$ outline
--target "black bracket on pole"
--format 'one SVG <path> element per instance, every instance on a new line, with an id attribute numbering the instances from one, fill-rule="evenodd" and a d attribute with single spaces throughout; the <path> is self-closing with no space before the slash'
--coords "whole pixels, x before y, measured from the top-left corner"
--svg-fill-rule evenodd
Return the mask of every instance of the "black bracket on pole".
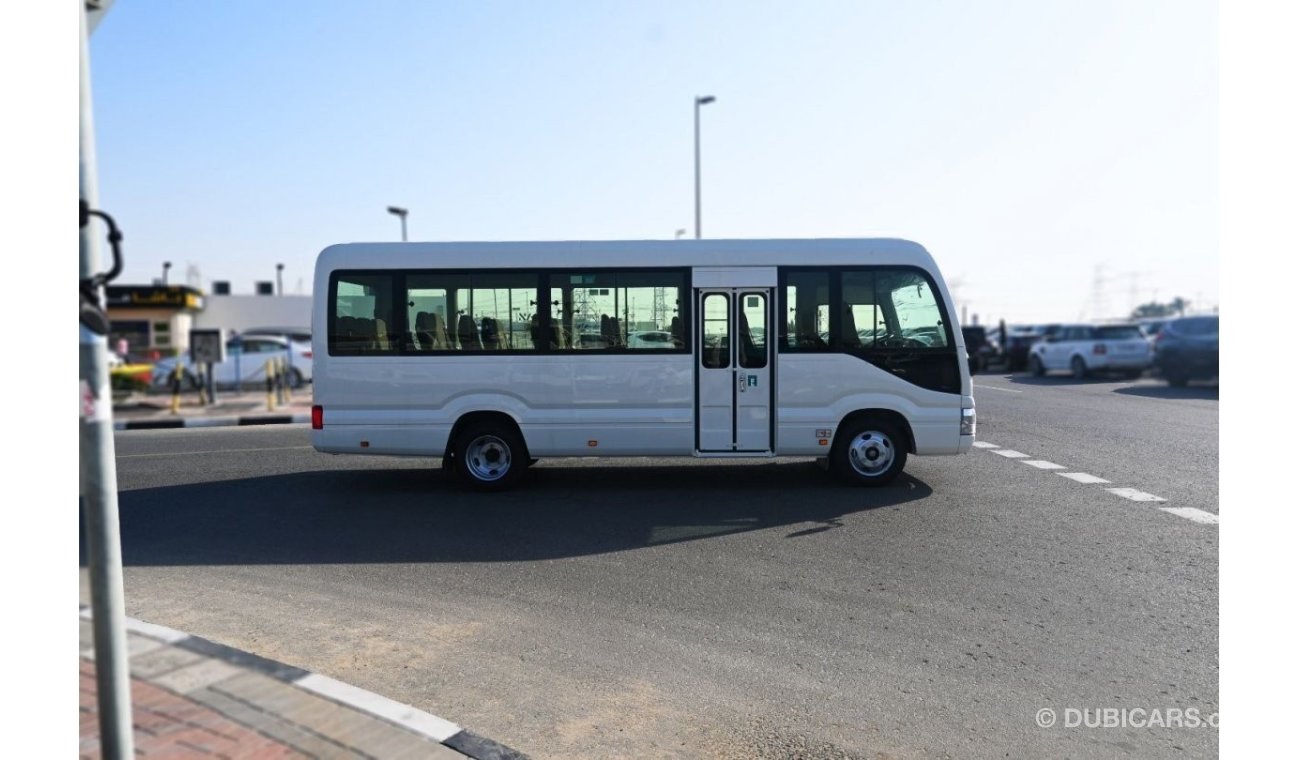
<path id="1" fill-rule="evenodd" d="M 85 228 L 89 223 L 90 217 L 95 216 L 103 219 L 109 229 L 107 237 L 112 252 L 113 262 L 112 268 L 106 273 L 101 273 L 80 280 L 80 323 L 93 332 L 100 335 L 108 335 L 110 324 L 104 305 L 100 303 L 98 293 L 99 289 L 117 277 L 121 272 L 123 263 L 120 245 L 123 237 L 112 217 L 105 212 L 90 209 L 85 199 L 80 199 L 80 228 Z"/>

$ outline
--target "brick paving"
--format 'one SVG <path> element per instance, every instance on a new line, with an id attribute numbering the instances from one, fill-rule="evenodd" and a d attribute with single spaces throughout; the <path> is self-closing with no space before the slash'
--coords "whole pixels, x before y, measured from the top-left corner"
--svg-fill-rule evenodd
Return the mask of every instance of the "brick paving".
<path id="1" fill-rule="evenodd" d="M 233 721 L 218 711 L 133 676 L 131 686 L 134 736 L 136 755 L 147 758 L 245 758 L 249 760 L 305 760 L 313 756 L 299 751 L 292 746 Z M 86 760 L 98 760 L 100 754 L 94 662 L 82 659 L 80 663 L 80 757 Z"/>
<path id="2" fill-rule="evenodd" d="M 464 760 L 465 756 L 431 737 L 389 721 L 360 708 L 312 693 L 281 677 L 288 666 L 281 665 L 232 650 L 223 658 L 220 647 L 192 639 L 168 642 L 132 631 L 127 633 L 130 662 L 133 735 L 136 757 L 151 760 L 184 760 L 192 758 L 239 760 L 295 760 L 307 758 L 397 760 Z M 92 630 L 88 620 L 82 619 L 80 673 L 80 758 L 98 760 L 101 756 Z"/>

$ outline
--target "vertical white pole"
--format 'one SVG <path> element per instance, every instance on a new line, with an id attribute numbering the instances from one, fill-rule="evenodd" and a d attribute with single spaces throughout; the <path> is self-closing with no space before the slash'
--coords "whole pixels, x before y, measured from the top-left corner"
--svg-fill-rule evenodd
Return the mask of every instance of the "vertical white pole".
<path id="1" fill-rule="evenodd" d="M 107 366 L 107 338 L 80 325 L 79 368 L 82 402 L 79 432 L 80 474 L 92 602 L 93 628 L 101 752 L 105 760 L 130 760 L 134 756 L 130 694 L 129 658 L 126 643 L 124 600 L 112 416 L 112 399 Z M 84 0 L 76 0 L 79 6 L 80 48 L 80 197 L 92 208 L 98 208 L 87 20 Z M 80 277 L 85 280 L 102 270 L 95 221 L 80 230 Z M 104 304 L 102 288 L 97 295 Z"/>

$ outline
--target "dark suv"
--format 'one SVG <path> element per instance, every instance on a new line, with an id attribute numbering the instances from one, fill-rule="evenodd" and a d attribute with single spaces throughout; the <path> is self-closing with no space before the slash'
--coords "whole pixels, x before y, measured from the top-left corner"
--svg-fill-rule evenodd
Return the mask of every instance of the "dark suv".
<path id="1" fill-rule="evenodd" d="M 995 332 L 983 326 L 965 326 L 961 328 L 968 356 L 970 371 L 972 375 L 987 370 L 991 365 L 1003 363 L 1003 353 L 997 340 Z"/>
<path id="2" fill-rule="evenodd" d="M 1044 338 L 1044 326 L 1023 325 L 1009 327 L 1005 344 L 1002 348 L 1005 354 L 1008 370 L 1014 372 L 1023 370 L 1028 367 L 1030 348 Z"/>
<path id="3" fill-rule="evenodd" d="M 1218 339 L 1219 319 L 1218 315 L 1180 318 L 1168 321 L 1156 336 L 1154 364 L 1157 370 L 1171 386 L 1180 387 L 1195 379 L 1218 379 L 1219 343 Z"/>

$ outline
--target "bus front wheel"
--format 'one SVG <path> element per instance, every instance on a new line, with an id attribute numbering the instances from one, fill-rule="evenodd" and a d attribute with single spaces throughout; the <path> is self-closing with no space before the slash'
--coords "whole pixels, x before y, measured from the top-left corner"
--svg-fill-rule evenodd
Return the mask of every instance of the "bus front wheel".
<path id="1" fill-rule="evenodd" d="M 842 480 L 851 484 L 865 486 L 882 486 L 894 481 L 903 469 L 908 454 L 906 439 L 893 423 L 881 419 L 865 418 L 851 423 L 839 433 L 830 457 L 830 466 L 835 475 Z"/>
<path id="2" fill-rule="evenodd" d="M 453 463 L 456 473 L 462 481 L 479 490 L 490 491 L 504 490 L 515 482 L 530 462 L 520 434 L 511 426 L 493 422 L 484 422 L 469 426 L 458 436 L 454 448 Z"/>

